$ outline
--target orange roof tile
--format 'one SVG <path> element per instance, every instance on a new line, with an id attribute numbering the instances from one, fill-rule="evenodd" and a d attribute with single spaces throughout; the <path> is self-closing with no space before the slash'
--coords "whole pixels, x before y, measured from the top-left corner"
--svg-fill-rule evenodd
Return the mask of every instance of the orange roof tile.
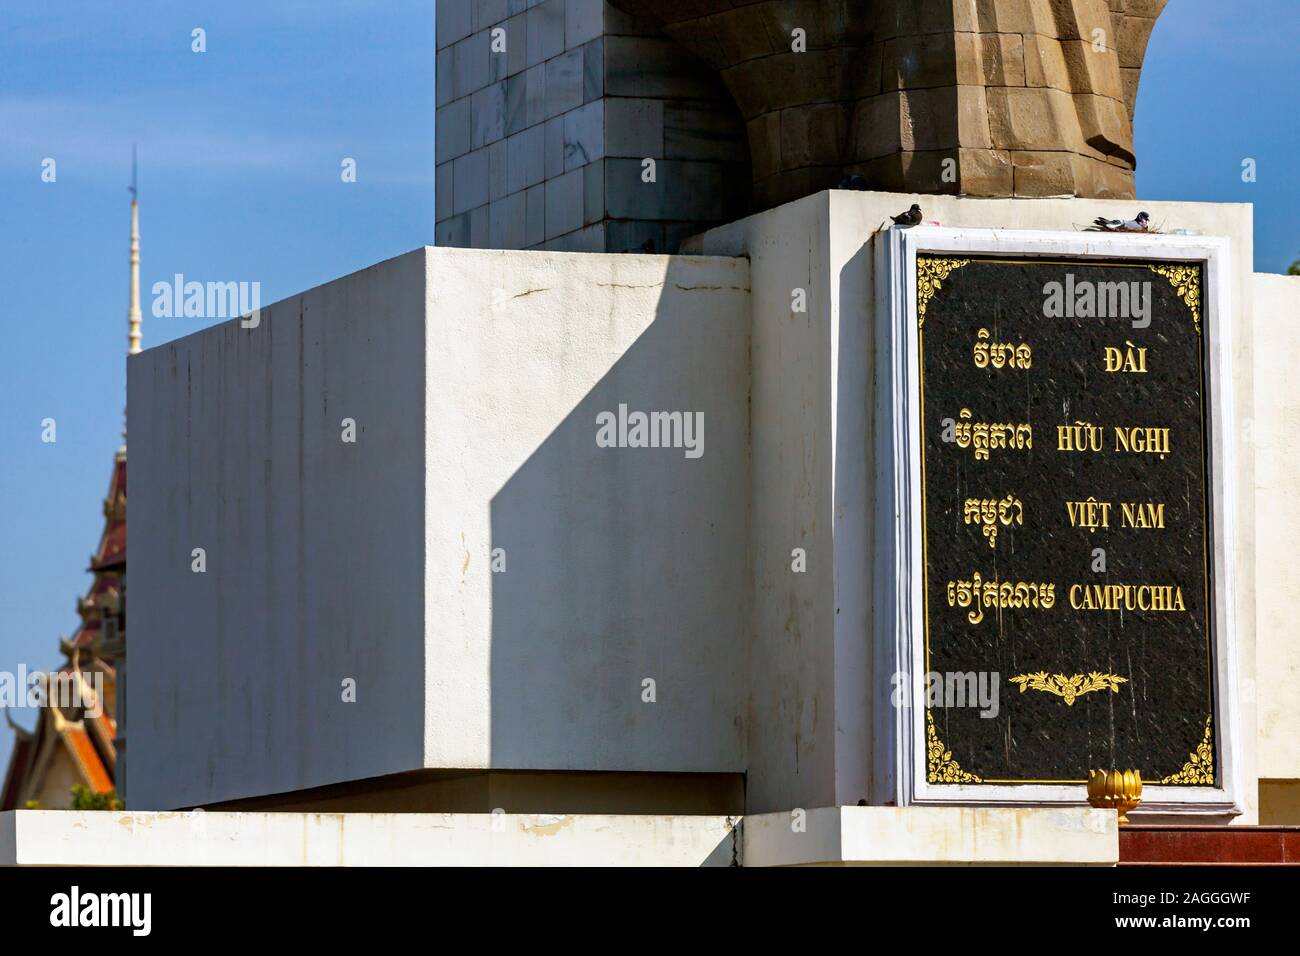
<path id="1" fill-rule="evenodd" d="M 61 735 L 81 769 L 88 786 L 97 794 L 109 793 L 114 789 L 114 784 L 87 733 L 81 726 L 68 725 L 63 728 Z"/>

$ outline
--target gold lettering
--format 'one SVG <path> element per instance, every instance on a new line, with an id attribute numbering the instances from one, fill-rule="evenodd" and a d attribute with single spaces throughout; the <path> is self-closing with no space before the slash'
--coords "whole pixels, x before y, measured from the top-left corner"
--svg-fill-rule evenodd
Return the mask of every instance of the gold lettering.
<path id="1" fill-rule="evenodd" d="M 1075 527 L 1085 528 L 1094 533 L 1099 528 L 1109 528 L 1109 515 L 1111 507 L 1111 502 L 1100 502 L 1091 496 L 1084 501 L 1067 501 L 1066 506 L 1071 525 Z"/>
<path id="2" fill-rule="evenodd" d="M 1121 502 L 1122 526 L 1137 529 L 1161 529 L 1165 528 L 1164 517 L 1164 503 L 1146 502 Z"/>
<path id="3" fill-rule="evenodd" d="M 1009 526 L 1014 523 L 1023 525 L 1024 508 L 1022 502 L 1013 495 L 1009 494 L 1002 499 L 983 499 L 965 498 L 963 511 L 964 523 L 968 525 L 975 524 L 981 525 L 982 532 L 989 542 L 990 548 L 995 548 L 999 521 L 1004 526 Z"/>
<path id="4" fill-rule="evenodd" d="M 1076 421 L 1074 425 L 1066 425 L 1058 426 L 1058 451 L 1101 451 L 1104 434 L 1102 426 L 1080 421 Z"/>
<path id="5" fill-rule="evenodd" d="M 1115 425 L 1115 451 L 1157 454 L 1163 457 L 1170 453 L 1169 427 L 1138 426 L 1124 427 Z"/>
<path id="6" fill-rule="evenodd" d="M 1180 587 L 1169 585 L 1143 584 L 1101 584 L 1083 585 L 1075 584 L 1070 586 L 1068 593 L 1071 607 L 1078 610 L 1091 610 L 1111 612 L 1122 611 L 1183 612 L 1186 608 Z"/>
<path id="7" fill-rule="evenodd" d="M 973 361 L 975 366 L 982 369 L 991 366 L 995 368 L 1012 368 L 1027 369 L 1031 367 L 1032 359 L 1032 349 L 1027 343 L 989 343 L 990 332 L 985 328 L 980 328 L 977 332 L 977 341 L 972 348 Z"/>
<path id="8" fill-rule="evenodd" d="M 1023 424 L 973 422 L 971 412 L 967 407 L 959 410 L 959 418 L 954 427 L 954 442 L 961 448 L 973 448 L 975 460 L 989 460 L 991 450 L 1013 449 L 1020 450 L 1032 448 L 1032 424 Z"/>
<path id="9" fill-rule="evenodd" d="M 980 328 L 977 333 L 977 337 L 980 341 L 975 344 L 973 348 L 973 360 L 976 367 L 981 368 L 986 368 L 989 363 L 989 345 L 987 341 L 989 334 L 988 330 L 984 328 Z"/>
<path id="10" fill-rule="evenodd" d="M 1146 361 L 1147 348 L 1135 346 L 1133 342 L 1126 340 L 1124 349 L 1114 346 L 1106 346 L 1104 350 L 1104 370 L 1109 373 L 1123 372 L 1128 373 L 1143 373 L 1147 372 Z"/>
<path id="11" fill-rule="evenodd" d="M 969 580 L 947 581 L 947 596 L 949 607 L 970 608 L 966 616 L 970 624 L 980 624 L 984 619 L 984 609 L 1008 609 L 1033 608 L 1051 609 L 1055 603 L 1055 585 L 1050 583 L 985 581 L 979 572 L 975 572 Z"/>

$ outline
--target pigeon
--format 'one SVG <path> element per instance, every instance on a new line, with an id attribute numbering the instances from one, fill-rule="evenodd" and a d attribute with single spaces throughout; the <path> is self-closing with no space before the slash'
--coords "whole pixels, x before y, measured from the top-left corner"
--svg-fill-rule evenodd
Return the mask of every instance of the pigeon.
<path id="1" fill-rule="evenodd" d="M 842 190 L 865 191 L 868 189 L 866 181 L 860 174 L 851 174 L 842 178 L 835 188 Z"/>
<path id="2" fill-rule="evenodd" d="M 1138 213 L 1134 220 L 1107 219 L 1101 216 L 1094 220 L 1094 226 L 1101 231 L 1112 232 L 1145 232 L 1150 230 L 1150 217 L 1148 213 L 1143 211 Z"/>
<path id="3" fill-rule="evenodd" d="M 922 212 L 918 204 L 914 203 L 908 211 L 891 217 L 892 221 L 897 225 L 910 226 L 914 226 L 922 223 Z"/>

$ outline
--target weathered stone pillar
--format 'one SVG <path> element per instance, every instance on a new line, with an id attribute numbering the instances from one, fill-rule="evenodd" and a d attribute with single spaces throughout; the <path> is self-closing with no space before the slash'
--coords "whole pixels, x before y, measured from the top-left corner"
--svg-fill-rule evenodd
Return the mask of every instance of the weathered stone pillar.
<path id="1" fill-rule="evenodd" d="M 870 189 L 996 196 L 1132 197 L 1134 165 L 1132 114 L 1147 39 L 1167 0 L 740 0 L 610 0 L 621 9 L 655 16 L 666 34 L 719 71 L 746 121 L 752 156 L 756 207 L 769 207 L 839 183 L 845 175 L 859 174 Z"/>

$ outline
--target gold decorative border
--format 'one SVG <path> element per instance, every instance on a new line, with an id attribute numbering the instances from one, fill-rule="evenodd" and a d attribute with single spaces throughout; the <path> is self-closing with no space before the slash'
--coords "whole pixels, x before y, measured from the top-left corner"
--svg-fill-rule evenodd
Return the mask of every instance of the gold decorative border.
<path id="1" fill-rule="evenodd" d="M 1201 264 L 1172 263 L 1165 265 L 1149 265 L 1151 271 L 1166 278 L 1191 311 L 1196 333 L 1201 335 Z"/>
<path id="2" fill-rule="evenodd" d="M 929 783 L 983 783 L 980 777 L 962 769 L 957 761 L 953 759 L 950 751 L 946 750 L 938 736 L 932 713 L 928 709 L 926 713 L 927 729 L 927 762 Z"/>
<path id="3" fill-rule="evenodd" d="M 1189 759 L 1180 771 L 1159 780 L 1163 784 L 1214 785 L 1215 781 L 1212 730 L 1212 714 L 1206 721 L 1203 739 L 1194 751 L 1189 754 Z"/>
<path id="4" fill-rule="evenodd" d="M 1139 269 L 1146 268 L 1166 278 L 1191 311 L 1196 333 L 1200 336 L 1202 264 L 1184 262 L 1159 265 L 1150 262 L 1110 260 L 1092 262 L 1078 257 L 1058 261 L 1034 257 L 1014 259 L 991 258 L 969 259 L 947 259 L 919 254 L 916 259 L 917 273 L 917 329 L 921 336 L 928 303 L 953 271 L 974 261 L 1016 265 L 1047 264 L 1118 266 Z M 927 739 L 928 779 L 930 783 L 1057 784 L 1087 783 L 1082 779 L 984 779 L 961 768 L 938 737 L 932 715 L 927 711 Z M 1206 719 L 1206 735 L 1181 771 L 1160 780 L 1159 784 L 1215 784 L 1210 717 Z M 928 670 L 930 660 L 930 631 L 928 565 L 929 536 L 925 529 L 925 515 L 928 502 L 925 487 L 924 441 L 922 447 L 922 566 L 926 572 L 923 582 L 926 604 L 923 619 L 925 659 Z M 1203 443 L 1208 440 L 1205 412 L 1206 393 L 1204 388 L 1205 356 L 1200 355 L 1202 379 L 1200 436 Z M 1207 644 L 1210 639 L 1209 614 L 1214 592 L 1209 573 L 1209 557 L 1205 552 L 1207 609 Z M 924 341 L 918 341 L 922 418 L 924 414 Z M 1206 526 L 1208 530 L 1210 488 L 1207 479 L 1203 484 L 1202 504 L 1206 511 Z M 1213 677 L 1214 663 L 1212 655 L 1209 660 L 1209 676 Z"/>
<path id="5" fill-rule="evenodd" d="M 1090 672 L 1086 678 L 1081 674 L 1068 675 L 1038 672 L 1031 674 L 1017 675 L 1009 678 L 1010 682 L 1017 684 L 1022 694 L 1029 689 L 1050 693 L 1063 698 L 1067 706 L 1072 706 L 1077 698 L 1093 691 L 1108 690 L 1118 694 L 1120 683 L 1128 682 L 1128 678 L 1108 673 Z"/>
<path id="6" fill-rule="evenodd" d="M 943 281 L 947 279 L 954 270 L 970 263 L 971 259 L 945 259 L 918 255 L 916 260 L 917 274 L 917 304 L 918 328 L 923 327 L 929 301 L 942 286 Z"/>

